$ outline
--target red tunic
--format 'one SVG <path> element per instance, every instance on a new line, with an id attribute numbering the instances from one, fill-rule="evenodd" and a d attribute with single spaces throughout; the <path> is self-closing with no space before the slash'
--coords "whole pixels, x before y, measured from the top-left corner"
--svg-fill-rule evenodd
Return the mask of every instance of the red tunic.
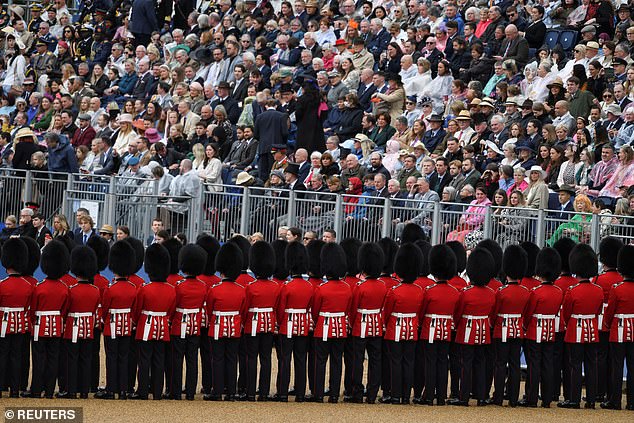
<path id="1" fill-rule="evenodd" d="M 498 280 L 499 279 L 493 278 L 488 282 L 487 287 L 491 288 L 495 293 L 501 286 L 502 288 L 503 284 Z"/>
<path id="2" fill-rule="evenodd" d="M 432 279 L 428 277 L 424 276 L 419 276 L 413 283 L 418 286 L 424 290 L 428 287 L 433 285 L 437 283 Z"/>
<path id="3" fill-rule="evenodd" d="M 183 280 L 183 276 L 177 273 L 176 274 L 172 274 L 168 275 L 167 279 L 167 283 L 174 287 L 182 280 Z"/>
<path id="4" fill-rule="evenodd" d="M 143 279 L 139 276 L 135 274 L 129 276 L 128 280 L 134 284 L 137 288 L 141 288 L 145 283 L 144 279 Z"/>
<path id="5" fill-rule="evenodd" d="M 166 341 L 170 341 L 169 330 L 169 322 L 175 308 L 176 296 L 174 287 L 165 282 L 149 282 L 141 287 L 138 291 L 134 314 L 134 319 L 137 323 L 136 340 L 148 341 L 157 340 Z"/>
<path id="6" fill-rule="evenodd" d="M 287 281 L 287 279 L 277 278 L 278 277 L 273 277 L 272 280 L 274 282 L 280 286 L 283 286 Z"/>
<path id="7" fill-rule="evenodd" d="M 553 283 L 562 290 L 564 297 L 569 288 L 577 284 L 578 280 L 574 277 L 569 274 L 563 274 Z M 555 322 L 556 328 L 556 332 L 565 332 L 565 320 L 561 316 L 561 309 L 557 316 Z"/>
<path id="8" fill-rule="evenodd" d="M 420 318 L 422 323 L 420 338 L 430 343 L 437 341 L 451 341 L 451 333 L 453 326 L 453 317 L 456 305 L 460 296 L 460 291 L 447 281 L 439 281 L 439 282 L 426 288 L 424 294 L 422 304 L 420 311 Z"/>
<path id="9" fill-rule="evenodd" d="M 553 284 L 545 283 L 531 290 L 528 301 L 523 312 L 523 323 L 526 331 L 525 338 L 539 343 L 544 342 L 554 342 L 556 330 L 555 321 L 556 317 L 560 310 L 563 300 L 563 291 L 558 287 Z"/>
<path id="10" fill-rule="evenodd" d="M 382 308 L 387 292 L 387 288 L 384 282 L 378 279 L 366 279 L 358 282 L 353 292 L 350 313 L 350 325 L 352 328 L 352 336 L 363 338 L 370 337 L 381 337 L 383 333 L 384 322 L 382 316 Z"/>
<path id="11" fill-rule="evenodd" d="M 286 335 L 289 339 L 293 336 L 307 336 L 311 325 L 311 319 L 310 312 L 314 291 L 312 284 L 308 281 L 300 276 L 294 276 L 292 279 L 280 287 L 279 302 L 276 310 L 279 327 L 279 334 Z"/>
<path id="12" fill-rule="evenodd" d="M 570 288 L 565 294 L 562 309 L 562 318 L 566 323 L 566 330 L 564 342 L 571 343 L 594 343 L 599 341 L 598 336 L 598 325 L 597 316 L 601 312 L 603 301 L 603 290 L 597 285 L 587 281 L 581 281 L 576 285 Z"/>
<path id="13" fill-rule="evenodd" d="M 390 275 L 380 275 L 379 280 L 383 281 L 388 289 L 390 289 L 398 285 L 400 282 L 398 279 Z"/>
<path id="14" fill-rule="evenodd" d="M 260 333 L 271 333 L 275 331 L 276 325 L 276 315 L 275 311 L 279 297 L 280 286 L 276 282 L 266 279 L 257 279 L 246 286 L 246 306 L 247 312 L 246 319 L 244 323 L 244 333 L 253 336 Z"/>
<path id="15" fill-rule="evenodd" d="M 463 290 L 460 295 L 454 314 L 454 319 L 457 329 L 455 342 L 459 344 L 477 345 L 490 344 L 491 340 L 491 336 L 489 328 L 489 317 L 495 304 L 495 292 L 487 286 L 480 287 L 471 285 Z"/>
<path id="16" fill-rule="evenodd" d="M 67 273 L 68 274 L 63 275 L 60 279 L 66 286 L 70 288 L 76 284 L 77 284 L 77 279 L 71 275 Z"/>
<path id="17" fill-rule="evenodd" d="M 509 284 L 498 289 L 496 293 L 496 301 L 490 317 L 491 324 L 494 328 L 493 335 L 494 339 L 501 339 L 503 343 L 509 338 L 523 338 L 523 326 L 522 313 L 528 300 L 530 294 L 529 290 L 515 282 L 509 282 Z"/>
<path id="18" fill-rule="evenodd" d="M 31 317 L 33 325 L 33 331 L 34 341 L 38 341 L 39 337 L 62 337 L 63 331 L 63 327 L 62 322 L 66 315 L 68 304 L 69 288 L 60 280 L 45 279 L 37 285 L 32 296 L 31 309 Z"/>
<path id="19" fill-rule="evenodd" d="M 114 339 L 118 336 L 130 336 L 132 328 L 132 313 L 136 300 L 138 288 L 132 282 L 125 278 L 116 278 L 113 282 L 103 293 L 102 302 L 102 309 L 104 312 L 104 327 L 103 334 Z"/>
<path id="20" fill-rule="evenodd" d="M 538 280 L 534 278 L 530 277 L 525 277 L 521 279 L 520 285 L 525 287 L 526 288 L 530 291 L 534 288 L 540 286 L 542 283 Z"/>
<path id="21" fill-rule="evenodd" d="M 215 275 L 199 275 L 198 278 L 201 281 L 206 284 L 208 290 L 214 285 L 220 282 L 221 279 Z M 209 320 L 207 315 L 206 304 L 206 295 L 205 297 L 205 301 L 203 306 L 201 322 L 201 328 L 209 328 Z"/>
<path id="22" fill-rule="evenodd" d="M 402 283 L 388 290 L 385 299 L 383 309 L 383 318 L 386 323 L 386 328 L 384 339 L 397 342 L 404 341 L 414 341 L 418 340 L 418 329 L 419 321 L 418 317 L 423 299 L 423 291 L 418 285 Z"/>
<path id="23" fill-rule="evenodd" d="M 80 339 L 93 339 L 94 333 L 96 313 L 100 303 L 101 298 L 99 288 L 87 281 L 81 281 L 69 288 L 68 312 L 65 320 L 64 339 L 71 340 L 74 344 Z"/>
<path id="24" fill-rule="evenodd" d="M 603 289 L 604 295 L 603 304 L 601 313 L 598 318 L 598 326 L 600 331 L 603 331 L 604 329 L 603 323 L 604 313 L 608 303 L 609 295 L 610 291 L 614 285 L 623 281 L 623 278 L 617 270 L 612 269 L 608 270 L 594 278 L 592 282 L 598 285 Z"/>
<path id="25" fill-rule="evenodd" d="M 245 289 L 247 285 L 255 280 L 255 278 L 251 276 L 248 272 L 243 272 L 237 277 L 235 282 L 237 283 Z"/>
<path id="26" fill-rule="evenodd" d="M 176 296 L 176 304 L 175 312 L 171 320 L 171 328 L 170 335 L 183 338 L 189 335 L 194 336 L 200 335 L 203 307 L 207 292 L 207 288 L 206 284 L 193 276 L 187 276 L 176 284 L 175 290 Z"/>
<path id="27" fill-rule="evenodd" d="M 2 313 L 0 329 L 0 338 L 4 338 L 7 334 L 25 334 L 28 330 L 28 311 L 31 301 L 34 289 L 30 282 L 18 275 L 10 275 L 0 282 L 0 312 Z"/>
<path id="28" fill-rule="evenodd" d="M 464 279 L 458 275 L 456 275 L 447 281 L 448 284 L 453 287 L 460 291 L 468 286 L 468 285 L 465 279 Z"/>
<path id="29" fill-rule="evenodd" d="M 103 320 L 103 310 L 102 308 L 103 294 L 105 290 L 109 285 L 109 281 L 104 277 L 100 274 L 97 274 L 94 278 L 93 282 L 95 286 L 99 289 L 100 295 L 100 301 L 95 318 L 96 328 L 102 328 Z"/>
<path id="30" fill-rule="evenodd" d="M 246 297 L 245 288 L 236 282 L 231 280 L 223 280 L 208 290 L 206 301 L 208 317 L 210 316 L 209 336 L 213 336 L 216 341 L 220 338 L 241 338 L 242 320 L 246 313 Z"/>
<path id="31" fill-rule="evenodd" d="M 626 280 L 618 284 L 611 289 L 607 307 L 605 311 L 604 324 L 604 328 L 609 329 L 610 333 L 609 341 L 621 343 L 628 342 L 634 342 L 634 281 L 630 280 Z"/>
<path id="32" fill-rule="evenodd" d="M 324 342 L 331 338 L 347 338 L 347 328 L 348 314 L 352 298 L 352 291 L 350 286 L 342 280 L 336 279 L 331 279 L 321 284 L 315 291 L 313 299 L 312 314 L 315 323 L 314 334 L 315 338 L 321 338 Z"/>

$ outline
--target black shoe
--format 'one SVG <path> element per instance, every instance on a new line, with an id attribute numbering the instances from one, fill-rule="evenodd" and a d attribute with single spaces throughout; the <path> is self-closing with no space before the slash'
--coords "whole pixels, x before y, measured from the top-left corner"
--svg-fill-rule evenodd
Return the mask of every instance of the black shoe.
<path id="1" fill-rule="evenodd" d="M 169 399 L 174 399 L 174 398 L 169 391 L 167 391 L 161 395 L 162 399 L 171 400 Z"/>
<path id="2" fill-rule="evenodd" d="M 601 402 L 600 406 L 602 409 L 617 410 L 621 410 L 621 405 L 619 404 L 615 404 L 608 401 L 604 402 Z"/>
<path id="3" fill-rule="evenodd" d="M 493 398 L 489 398 L 483 401 L 487 404 L 485 405 L 491 405 L 502 406 L 503 404 L 503 402 L 499 400 L 494 400 Z"/>
<path id="4" fill-rule="evenodd" d="M 45 397 L 47 399 L 53 399 L 54 397 L 54 395 L 52 394 L 46 394 Z"/>
<path id="5" fill-rule="evenodd" d="M 224 396 L 224 401 L 227 402 L 234 402 L 235 400 L 235 395 L 231 394 L 228 394 Z"/>
<path id="6" fill-rule="evenodd" d="M 123 391 L 119 393 L 118 399 L 121 400 L 127 400 L 128 398 L 128 396 L 127 392 Z"/>
<path id="7" fill-rule="evenodd" d="M 388 395 L 386 397 L 385 395 L 378 399 L 379 403 L 384 404 L 391 404 L 392 402 L 392 397 Z"/>
<path id="8" fill-rule="evenodd" d="M 409 405 L 410 403 L 410 398 L 408 397 L 405 397 L 401 398 L 400 404 L 405 405 Z"/>
<path id="9" fill-rule="evenodd" d="M 595 409 L 595 402 L 585 402 L 584 407 L 584 409 Z"/>
<path id="10" fill-rule="evenodd" d="M 70 396 L 69 392 L 65 391 L 61 391 L 55 394 L 55 396 L 56 398 L 61 399 L 66 399 L 70 398 Z"/>
<path id="11" fill-rule="evenodd" d="M 580 409 L 580 404 L 578 403 L 572 402 L 568 400 L 564 400 L 566 401 L 560 402 L 557 405 L 557 407 L 561 408 L 572 409 Z"/>
<path id="12" fill-rule="evenodd" d="M 272 401 L 272 398 L 267 395 L 260 395 L 257 397 L 257 401 L 260 402 L 267 402 Z"/>
<path id="13" fill-rule="evenodd" d="M 478 400 L 477 402 L 477 406 L 480 407 L 487 406 L 492 404 L 494 404 L 487 401 L 489 400 Z"/>
<path id="14" fill-rule="evenodd" d="M 288 395 L 290 396 L 294 396 L 296 395 L 296 391 L 294 387 L 290 389 L 289 388 Z"/>
<path id="15" fill-rule="evenodd" d="M 17 391 L 11 391 L 9 397 L 10 398 L 19 398 L 20 396 L 19 392 Z"/>
<path id="16" fill-rule="evenodd" d="M 444 399 L 437 399 L 437 405 L 440 406 L 445 406 L 446 404 L 446 400 Z M 429 405 L 433 405 L 433 401 L 432 400 L 432 404 Z"/>
<path id="17" fill-rule="evenodd" d="M 632 411 L 633 409 L 634 411 L 634 404 L 627 404 L 626 406 L 626 410 Z"/>
<path id="18" fill-rule="evenodd" d="M 203 396 L 203 400 L 206 401 L 222 401 L 222 397 L 218 395 L 210 394 L 204 394 Z"/>
<path id="19" fill-rule="evenodd" d="M 188 401 L 194 401 L 195 398 L 194 395 L 186 395 L 185 399 Z"/>
<path id="20" fill-rule="evenodd" d="M 518 402 L 510 402 L 509 400 L 508 406 L 512 408 L 514 408 L 518 407 Z"/>
<path id="21" fill-rule="evenodd" d="M 272 401 L 286 403 L 288 402 L 288 396 L 281 396 L 276 394 L 273 398 Z"/>
<path id="22" fill-rule="evenodd" d="M 39 396 L 31 391 L 23 391 L 21 392 L 20 393 L 20 397 L 25 398 L 40 398 L 41 396 L 41 392 Z"/>
<path id="23" fill-rule="evenodd" d="M 376 403 L 376 399 L 374 399 L 366 398 L 366 403 L 369 404 L 374 404 Z"/>
<path id="24" fill-rule="evenodd" d="M 541 407 L 542 408 L 551 408 L 551 403 L 549 402 L 543 402 L 542 400 Z"/>
<path id="25" fill-rule="evenodd" d="M 532 404 L 530 403 L 525 399 L 518 401 L 518 405 L 521 407 L 532 408 L 536 408 L 537 406 L 537 404 Z"/>
<path id="26" fill-rule="evenodd" d="M 421 399 L 420 403 L 418 404 L 423 405 L 432 406 L 434 405 L 434 401 L 433 400 L 425 399 Z"/>
<path id="27" fill-rule="evenodd" d="M 353 401 L 353 397 L 349 395 L 344 395 L 343 400 L 344 403 L 352 403 Z"/>
<path id="28" fill-rule="evenodd" d="M 80 399 L 88 399 L 88 393 L 81 393 L 79 396 Z"/>
<path id="29" fill-rule="evenodd" d="M 254 402 L 256 401 L 256 397 L 255 396 L 251 396 L 247 395 L 246 397 L 246 401 L 250 402 Z"/>
<path id="30" fill-rule="evenodd" d="M 327 388 L 324 392 L 324 397 L 326 396 L 330 396 L 330 388 Z"/>
<path id="31" fill-rule="evenodd" d="M 175 395 L 177 394 L 170 396 L 170 398 L 169 399 L 181 401 L 179 400 L 182 400 L 182 395 Z"/>
<path id="32" fill-rule="evenodd" d="M 113 399 L 115 398 L 114 393 L 109 392 L 105 391 L 99 391 L 94 394 L 94 398 L 97 399 Z"/>
<path id="33" fill-rule="evenodd" d="M 134 400 L 148 400 L 148 395 L 142 395 L 137 392 L 135 392 L 128 396 L 129 399 Z"/>
<path id="34" fill-rule="evenodd" d="M 339 397 L 337 396 L 330 396 L 328 400 L 328 403 L 335 404 L 337 404 L 339 400 Z"/>
<path id="35" fill-rule="evenodd" d="M 298 403 L 302 403 L 306 402 L 306 400 L 304 396 L 296 396 L 295 398 L 295 402 Z"/>
<path id="36" fill-rule="evenodd" d="M 413 404 L 422 405 L 424 401 L 422 397 L 414 397 L 412 400 L 412 402 Z"/>
<path id="37" fill-rule="evenodd" d="M 457 406 L 469 406 L 469 402 L 467 401 L 463 401 L 459 399 L 455 398 L 451 398 L 453 399 L 449 399 L 447 402 L 448 405 Z"/>
<path id="38" fill-rule="evenodd" d="M 318 397 L 311 395 L 309 395 L 305 397 L 305 402 L 322 403 L 323 403 L 323 397 Z"/>

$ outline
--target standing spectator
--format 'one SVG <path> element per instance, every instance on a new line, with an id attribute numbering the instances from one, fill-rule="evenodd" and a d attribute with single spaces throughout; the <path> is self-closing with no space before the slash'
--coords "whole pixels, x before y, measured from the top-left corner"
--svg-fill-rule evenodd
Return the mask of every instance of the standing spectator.
<path id="1" fill-rule="evenodd" d="M 48 133 L 44 136 L 48 147 L 48 168 L 51 172 L 74 173 L 78 173 L 79 169 L 75 153 L 67 138 L 54 133 Z"/>
<path id="2" fill-rule="evenodd" d="M 262 113 L 255 119 L 254 132 L 254 137 L 259 140 L 258 151 L 259 157 L 257 166 L 260 179 L 267 180 L 273 163 L 273 158 L 271 154 L 271 147 L 275 144 L 281 144 L 286 145 L 289 128 L 289 116 L 276 110 L 277 103 L 275 99 L 271 99 L 266 101 L 266 111 Z"/>
<path id="3" fill-rule="evenodd" d="M 129 25 L 129 29 L 133 34 L 136 45 L 147 45 L 150 41 L 150 35 L 155 31 L 159 30 L 159 25 L 157 21 L 154 3 L 152 0 L 133 0 L 132 7 L 131 17 Z"/>

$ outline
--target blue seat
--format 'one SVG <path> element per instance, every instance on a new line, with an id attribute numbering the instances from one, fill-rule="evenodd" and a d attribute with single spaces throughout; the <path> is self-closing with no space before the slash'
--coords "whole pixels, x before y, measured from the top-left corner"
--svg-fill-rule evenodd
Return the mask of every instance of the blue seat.
<path id="1" fill-rule="evenodd" d="M 578 36 L 578 32 L 573 30 L 565 30 L 561 32 L 559 39 L 559 43 L 563 47 L 564 51 L 569 51 L 573 49 L 576 44 Z"/>
<path id="2" fill-rule="evenodd" d="M 552 50 L 557 44 L 559 41 L 560 36 L 561 32 L 560 31 L 555 29 L 552 29 L 547 31 L 545 36 L 545 40 L 544 42 L 547 47 Z"/>

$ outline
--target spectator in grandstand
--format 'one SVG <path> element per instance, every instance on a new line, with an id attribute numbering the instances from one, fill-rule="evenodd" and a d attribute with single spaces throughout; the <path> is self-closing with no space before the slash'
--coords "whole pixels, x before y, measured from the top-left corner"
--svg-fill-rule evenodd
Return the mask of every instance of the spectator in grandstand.
<path id="1" fill-rule="evenodd" d="M 592 218 L 592 204 L 589 198 L 586 195 L 580 194 L 574 198 L 574 210 L 576 213 L 570 218 L 569 214 L 565 219 L 567 221 L 559 225 L 550 238 L 546 241 L 547 245 L 551 246 L 558 240 L 563 237 L 568 237 L 572 239 L 576 242 L 588 242 L 590 234 L 590 222 Z"/>
<path id="2" fill-rule="evenodd" d="M 479 186 L 475 190 L 476 199 L 471 202 L 469 206 L 461 217 L 455 229 L 448 234 L 447 241 L 455 240 L 462 243 L 468 234 L 474 231 L 480 230 L 482 223 L 483 223 L 487 207 L 491 205 L 491 202 L 488 198 L 486 188 Z"/>

